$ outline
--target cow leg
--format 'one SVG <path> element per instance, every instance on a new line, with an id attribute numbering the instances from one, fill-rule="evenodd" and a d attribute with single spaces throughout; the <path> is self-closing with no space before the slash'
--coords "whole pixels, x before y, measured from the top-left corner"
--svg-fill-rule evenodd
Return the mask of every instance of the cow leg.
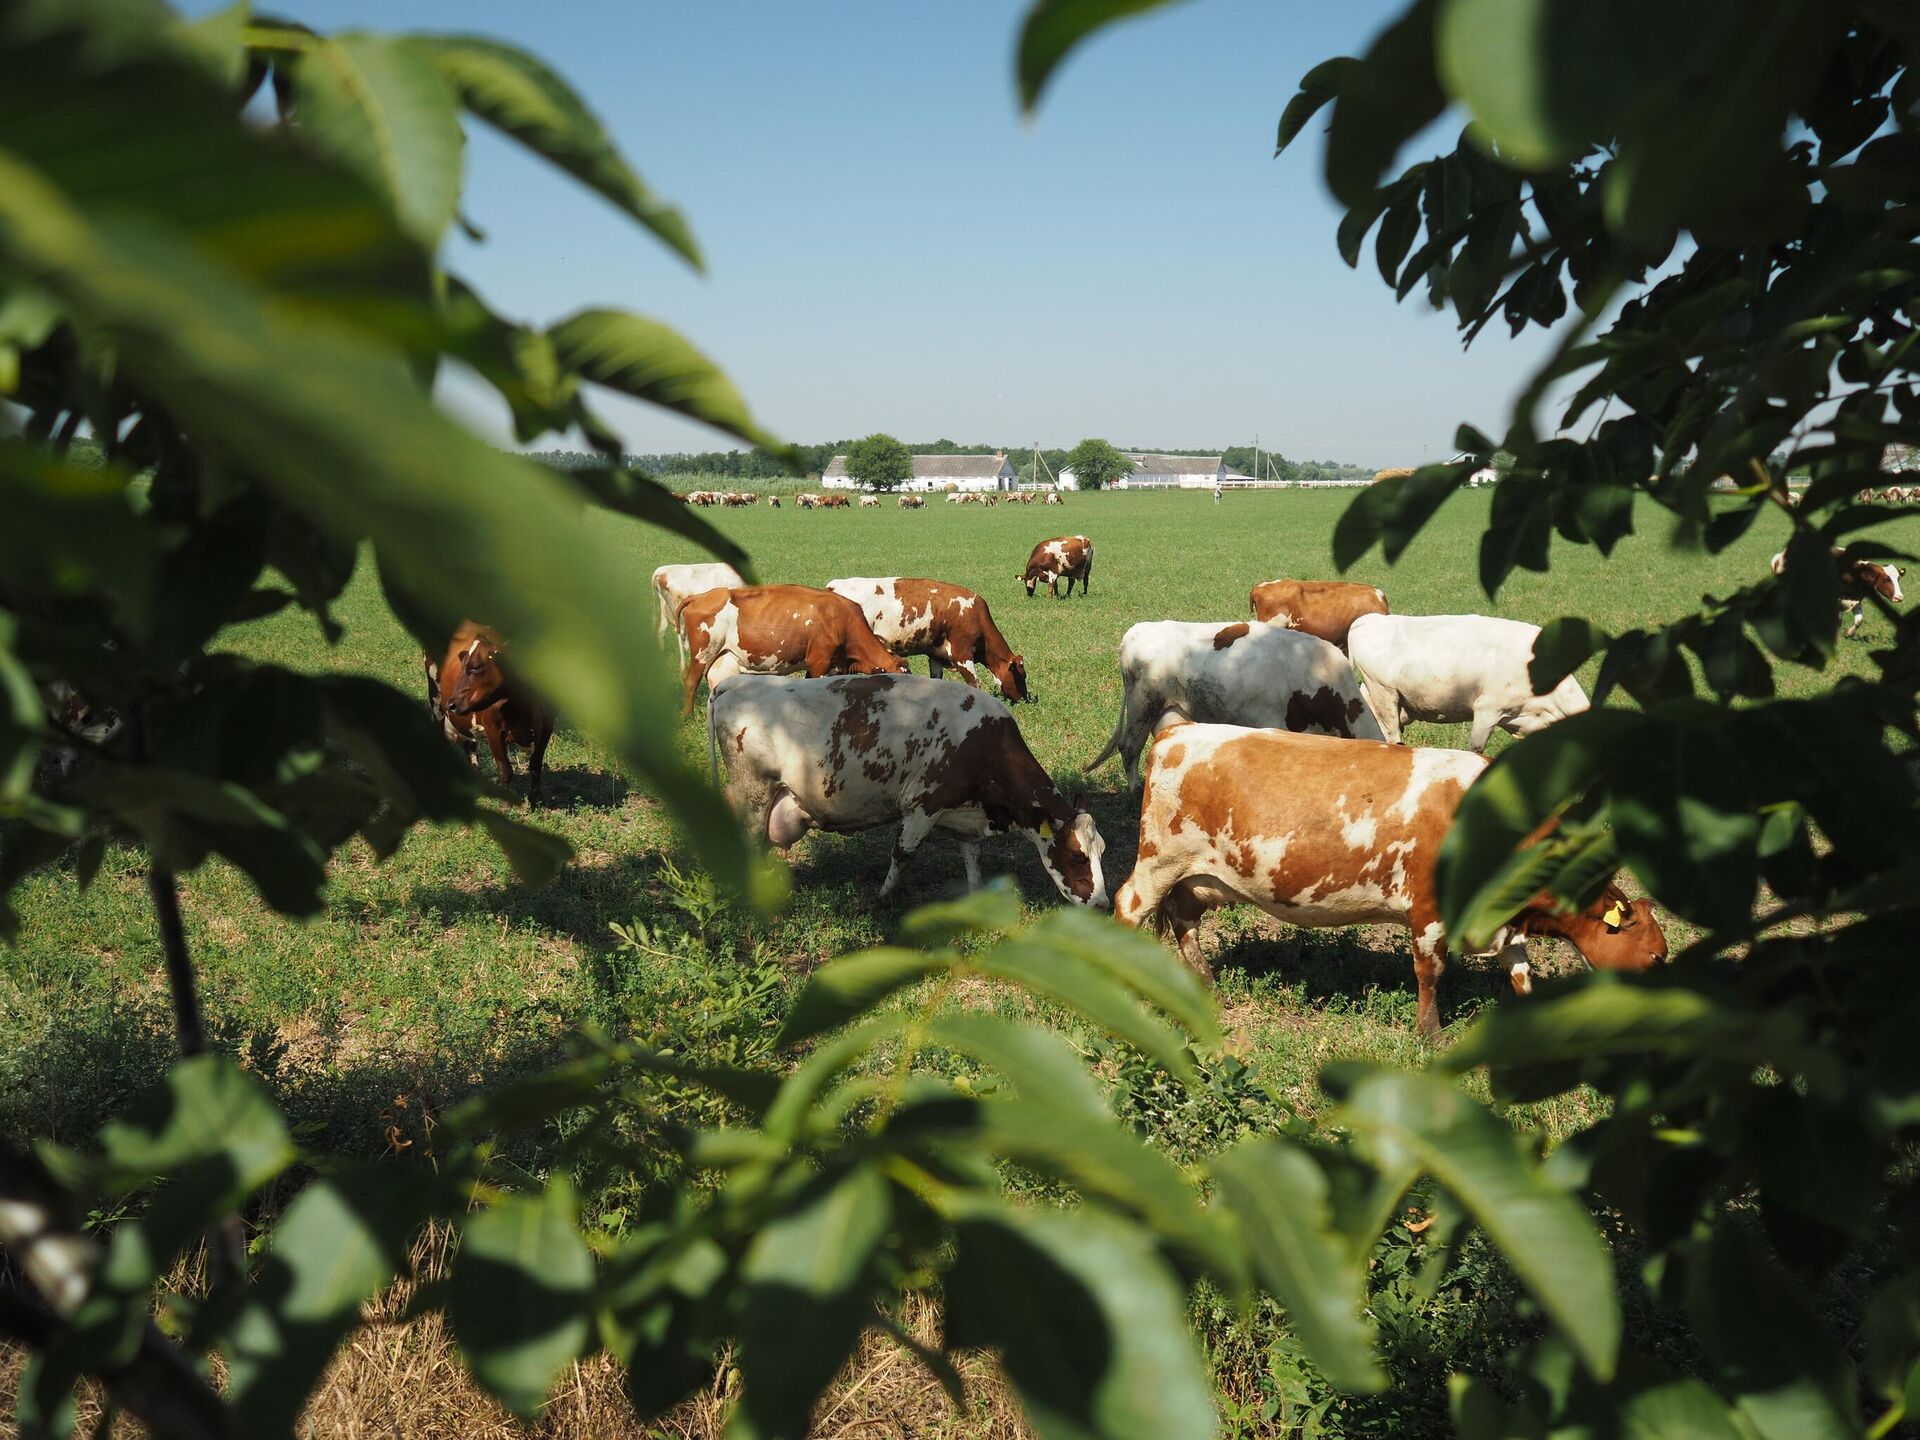
<path id="1" fill-rule="evenodd" d="M 1498 725 L 1501 718 L 1499 712 L 1475 712 L 1467 747 L 1474 753 L 1483 755 L 1492 732 Z"/>
<path id="2" fill-rule="evenodd" d="M 980 841 L 972 839 L 962 839 L 958 843 L 965 868 L 969 893 L 979 890 L 983 883 L 980 861 Z"/>
<path id="3" fill-rule="evenodd" d="M 1200 922 L 1209 907 L 1197 896 L 1189 879 L 1175 886 L 1162 903 L 1161 911 L 1183 960 L 1200 975 L 1210 981 L 1214 978 L 1214 973 L 1202 950 L 1198 934 Z"/>
<path id="4" fill-rule="evenodd" d="M 1411 909 L 1410 923 L 1413 939 L 1414 964 L 1418 993 L 1417 1030 L 1426 1038 L 1437 1039 L 1440 1033 L 1437 999 L 1437 985 L 1445 969 L 1445 946 L 1436 906 L 1430 902 L 1424 905 L 1416 904 Z"/>
<path id="5" fill-rule="evenodd" d="M 904 862 L 928 836 L 934 827 L 934 817 L 926 812 L 914 811 L 903 817 L 901 829 L 891 856 L 889 869 L 878 894 L 883 898 L 891 894 L 899 879 Z"/>
<path id="6" fill-rule="evenodd" d="M 712 664 L 712 657 L 695 654 L 689 661 L 684 671 L 683 684 L 683 717 L 692 715 L 701 681 Z"/>
<path id="7" fill-rule="evenodd" d="M 949 668 L 953 669 L 964 683 L 974 688 L 981 688 L 972 662 L 954 657 L 950 646 L 943 646 L 944 658 L 941 652 L 930 652 L 930 665 L 937 674 Z"/>
<path id="8" fill-rule="evenodd" d="M 1517 995 L 1526 996 L 1532 994 L 1532 974 L 1528 949 L 1524 935 L 1516 935 L 1499 953 L 1499 963 L 1507 969 L 1513 990 Z"/>
<path id="9" fill-rule="evenodd" d="M 1399 694 L 1370 677 L 1362 686 L 1362 693 L 1386 741 L 1395 744 L 1401 743 L 1402 731 Z"/>
<path id="10" fill-rule="evenodd" d="M 498 716 L 490 712 L 481 717 L 481 729 L 496 765 L 499 780 L 503 787 L 511 788 L 513 776 L 508 753 L 507 740 L 502 722 Z"/>
<path id="11" fill-rule="evenodd" d="M 1845 634 L 1849 639 L 1857 630 L 1863 621 L 1865 607 L 1863 602 L 1842 602 L 1842 608 L 1850 613 L 1850 622 Z"/>
<path id="12" fill-rule="evenodd" d="M 530 807 L 538 807 L 544 776 L 544 757 L 552 737 L 554 725 L 551 719 L 543 716 L 536 722 L 533 740 L 528 759 L 528 771 L 529 779 L 528 802 Z"/>
<path id="13" fill-rule="evenodd" d="M 929 651 L 927 655 L 930 679 L 942 679 L 947 666 L 940 653 L 936 651 Z"/>

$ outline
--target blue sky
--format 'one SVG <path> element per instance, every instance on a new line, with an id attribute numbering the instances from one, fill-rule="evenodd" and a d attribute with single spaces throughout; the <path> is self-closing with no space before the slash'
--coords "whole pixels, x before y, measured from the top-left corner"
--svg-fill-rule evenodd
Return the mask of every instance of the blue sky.
<path id="1" fill-rule="evenodd" d="M 1063 445 L 1097 434 L 1127 446 L 1261 443 L 1295 457 L 1397 465 L 1443 451 L 1463 418 L 1496 432 L 1543 340 L 1491 332 L 1463 355 L 1451 322 L 1415 299 L 1397 307 L 1368 260 L 1350 272 L 1333 251 L 1337 212 L 1320 183 L 1318 129 L 1281 159 L 1271 156 L 1275 122 L 1299 75 L 1324 57 L 1358 51 L 1396 6 L 1384 0 L 1203 0 L 1112 29 L 1069 59 L 1031 123 L 1016 108 L 1010 59 L 1022 6 L 1014 0 L 810 4 L 709 0 L 697 5 L 290 0 L 286 10 L 319 26 L 477 30 L 528 45 L 575 81 L 652 186 L 686 210 L 709 260 L 699 277 L 605 204 L 485 133 L 469 148 L 469 209 L 487 243 L 456 243 L 449 260 L 507 313 L 544 323 L 588 304 L 616 304 L 671 322 L 716 357 L 774 431 L 807 442 L 885 429 L 904 438 Z M 712 433 L 640 406 L 610 406 L 633 451 L 711 447 Z M 465 392 L 448 399 L 485 429 L 498 422 Z"/>

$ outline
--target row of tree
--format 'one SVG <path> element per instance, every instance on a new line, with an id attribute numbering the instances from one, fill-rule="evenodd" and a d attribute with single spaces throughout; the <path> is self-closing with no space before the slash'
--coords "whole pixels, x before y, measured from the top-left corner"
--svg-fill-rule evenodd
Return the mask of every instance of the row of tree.
<path id="1" fill-rule="evenodd" d="M 744 481 L 773 481 L 793 474 L 784 456 L 760 449 L 742 449 L 634 454 L 623 457 L 625 465 L 655 477 L 696 476 Z M 1242 446 L 1222 450 L 1228 470 L 1253 474 L 1258 463 L 1260 477 L 1291 481 L 1366 479 L 1374 473 L 1373 467 L 1344 464 L 1331 460 L 1292 460 L 1275 453 Z M 851 469 L 853 450 L 875 439 L 889 440 L 909 457 L 902 479 L 910 475 L 912 454 L 960 454 L 1007 449 L 1003 446 L 960 443 L 945 439 L 928 442 L 904 442 L 882 435 L 789 447 L 787 454 L 803 474 L 820 475 L 836 455 L 848 454 Z M 1022 484 L 1045 483 L 1063 468 L 1073 468 L 1083 487 L 1090 487 L 1089 471 L 1074 459 L 1089 445 L 1103 446 L 1116 457 L 1123 453 L 1104 440 L 1085 440 L 1072 449 L 1041 448 L 1036 468 L 1033 448 L 1008 452 Z M 591 469 L 605 463 L 605 457 L 593 452 L 549 451 L 538 457 L 562 469 Z M 1103 464 L 1095 468 L 1106 476 L 1098 483 L 1103 485 L 1125 473 Z M 1150 453 L 1215 453 L 1205 446 L 1188 449 L 1154 450 Z"/>

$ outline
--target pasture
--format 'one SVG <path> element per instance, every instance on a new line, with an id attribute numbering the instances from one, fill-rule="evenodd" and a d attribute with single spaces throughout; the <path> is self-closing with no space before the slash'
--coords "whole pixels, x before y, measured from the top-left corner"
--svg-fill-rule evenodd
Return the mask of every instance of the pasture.
<path id="1" fill-rule="evenodd" d="M 887 938 L 904 909 L 962 888 L 959 853 L 937 836 L 918 852 L 893 902 L 876 900 L 893 834 L 806 837 L 794 850 L 792 902 L 768 920 L 712 902 L 649 798 L 564 719 L 548 758 L 547 804 L 536 818 L 574 844 L 576 860 L 544 888 L 521 887 L 491 843 L 468 829 L 420 831 L 386 864 L 357 849 L 335 868 L 324 916 L 300 925 L 267 913 L 235 872 L 217 863 L 183 879 L 183 904 L 212 1032 L 274 1085 L 309 1139 L 350 1150 L 431 1148 L 434 1113 L 477 1085 L 551 1059 L 585 1022 L 684 1050 L 762 1054 L 797 981 L 817 960 Z M 1332 577 L 1328 536 L 1354 492 L 1230 493 L 1218 506 L 1204 493 L 1073 495 L 1065 508 L 928 505 L 925 510 L 703 511 L 750 551 L 763 579 L 821 584 L 835 576 L 904 574 L 941 578 L 981 591 L 1012 646 L 1025 656 L 1036 703 L 1015 709 L 1029 746 L 1067 792 L 1092 809 L 1105 837 L 1109 890 L 1131 870 L 1136 813 L 1116 761 L 1082 775 L 1112 729 L 1121 695 L 1115 653 L 1124 629 L 1141 619 L 1242 620 L 1251 584 L 1274 576 Z M 1204 931 L 1237 1053 L 1214 1074 L 1217 1108 L 1199 1113 L 1090 1036 L 1124 1112 L 1182 1158 L 1210 1148 L 1238 1127 L 1318 1108 L 1315 1072 L 1333 1057 L 1417 1058 L 1411 964 L 1405 935 L 1382 930 L 1292 932 L 1243 911 L 1211 916 Z M 171 1047 L 158 957 L 137 856 L 112 853 L 88 891 L 64 870 L 34 876 L 17 895 L 23 933 L 0 957 L 0 1011 L 12 1039 L 0 1061 L 6 1126 L 75 1141 L 166 1065 Z M 1612 561 L 1557 543 L 1551 575 L 1516 574 L 1494 606 L 1479 592 L 1474 564 L 1488 496 L 1469 492 L 1445 510 L 1396 568 L 1371 555 L 1350 577 L 1382 585 L 1398 613 L 1490 612 L 1537 622 L 1582 614 L 1616 631 L 1661 619 L 1762 575 L 1784 529 L 1767 519 L 1720 557 L 1674 551 L 1665 514 L 1646 505 Z M 368 564 L 337 607 L 347 636 L 333 648 L 295 611 L 251 628 L 256 655 L 298 668 L 359 670 L 420 691 L 418 652 L 385 614 Z M 1095 540 L 1091 595 L 1025 597 L 1018 572 L 1036 540 L 1073 532 Z M 999 838 L 982 852 L 987 874 L 1012 874 L 1032 910 L 1059 903 L 1030 848 L 1018 838 Z M 1506 988 L 1490 967 L 1459 962 L 1443 981 L 1442 1012 L 1451 1029 Z M 642 578 L 658 563 L 702 558 L 692 545 L 610 517 Z M 1225 1395 L 1261 1398 L 1263 1383 L 1226 1328 L 1207 1332 Z M 1836 663 L 1862 674 L 1888 626 L 1873 614 Z M 679 727 L 688 763 L 706 764 L 704 709 Z M 1535 968 L 1549 974 L 1577 963 L 1570 948 L 1540 940 Z M 1584 1102 L 1569 1097 L 1528 1117 L 1553 1134 Z M 1466 727 L 1414 726 L 1413 743 L 1461 745 Z"/>

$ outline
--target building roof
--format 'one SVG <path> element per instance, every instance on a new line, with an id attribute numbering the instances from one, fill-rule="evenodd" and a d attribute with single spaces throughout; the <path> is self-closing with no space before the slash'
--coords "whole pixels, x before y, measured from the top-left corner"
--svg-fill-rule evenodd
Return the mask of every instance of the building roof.
<path id="1" fill-rule="evenodd" d="M 974 478 L 992 478 L 1000 475 L 1007 463 L 1006 455 L 1001 454 L 945 454 L 913 456 L 913 478 L 951 480 Z M 822 479 L 848 479 L 845 454 L 833 457 L 823 474 Z"/>
<path id="2" fill-rule="evenodd" d="M 1147 473 L 1170 473 L 1185 474 L 1218 472 L 1222 465 L 1223 456 L 1195 456 L 1136 453 L 1128 452 L 1125 457 L 1133 462 L 1137 470 Z"/>

